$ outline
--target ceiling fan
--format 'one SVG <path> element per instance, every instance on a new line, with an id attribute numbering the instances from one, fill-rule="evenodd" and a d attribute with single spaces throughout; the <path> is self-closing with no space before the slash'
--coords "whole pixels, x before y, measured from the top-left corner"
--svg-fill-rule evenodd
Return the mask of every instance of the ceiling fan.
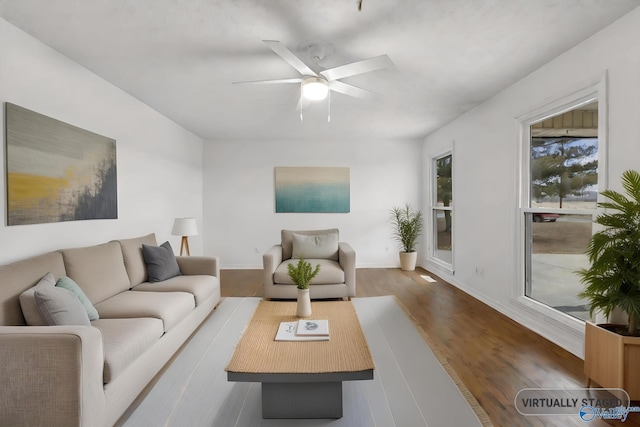
<path id="1" fill-rule="evenodd" d="M 325 100 L 331 91 L 362 99 L 370 99 L 376 97 L 374 93 L 340 81 L 340 79 L 381 69 L 393 67 L 393 63 L 387 55 L 383 55 L 315 72 L 301 59 L 278 41 L 270 40 L 263 40 L 263 42 L 285 61 L 300 73 L 301 77 L 296 78 L 269 80 L 234 82 L 234 84 L 300 84 L 300 98 L 298 106 L 302 120 L 302 112 L 311 102 Z M 325 57 L 321 46 L 311 44 L 307 47 L 309 55 L 316 63 Z M 330 114 L 327 119 L 330 120 Z"/>

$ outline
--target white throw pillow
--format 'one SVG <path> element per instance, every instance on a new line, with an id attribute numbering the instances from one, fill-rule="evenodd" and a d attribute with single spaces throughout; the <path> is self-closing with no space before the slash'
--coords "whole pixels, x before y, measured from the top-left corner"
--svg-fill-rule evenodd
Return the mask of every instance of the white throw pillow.
<path id="1" fill-rule="evenodd" d="M 293 243 L 292 258 L 319 259 L 323 259 L 338 260 L 338 234 L 336 233 L 313 235 L 304 235 L 295 233 L 292 235 Z"/>

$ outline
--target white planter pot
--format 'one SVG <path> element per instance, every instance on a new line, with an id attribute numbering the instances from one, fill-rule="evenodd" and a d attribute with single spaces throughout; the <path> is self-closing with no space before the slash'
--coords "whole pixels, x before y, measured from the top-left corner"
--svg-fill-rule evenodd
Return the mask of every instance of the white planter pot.
<path id="1" fill-rule="evenodd" d="M 415 270 L 417 259 L 417 251 L 412 252 L 400 252 L 399 255 L 400 259 L 401 269 L 405 271 L 411 271 Z"/>
<path id="2" fill-rule="evenodd" d="M 311 308 L 311 304 L 310 300 L 309 289 L 298 289 L 297 304 L 297 316 L 303 318 L 310 317 L 312 313 Z"/>

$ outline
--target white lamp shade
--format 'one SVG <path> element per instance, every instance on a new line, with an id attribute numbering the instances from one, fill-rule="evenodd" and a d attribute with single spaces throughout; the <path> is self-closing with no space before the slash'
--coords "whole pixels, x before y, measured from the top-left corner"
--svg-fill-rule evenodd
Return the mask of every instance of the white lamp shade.
<path id="1" fill-rule="evenodd" d="M 195 218 L 175 218 L 172 231 L 172 235 L 183 236 L 194 236 L 198 234 L 196 222 Z"/>

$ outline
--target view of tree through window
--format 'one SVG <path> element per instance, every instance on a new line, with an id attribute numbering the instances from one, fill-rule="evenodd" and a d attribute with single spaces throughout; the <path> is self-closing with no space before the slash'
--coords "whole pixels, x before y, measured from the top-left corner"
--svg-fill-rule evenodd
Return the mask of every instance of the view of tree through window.
<path id="1" fill-rule="evenodd" d="M 562 312 L 584 320 L 589 319 L 587 300 L 580 300 L 577 296 L 583 289 L 575 270 L 589 265 L 585 251 L 592 232 L 592 219 L 597 202 L 598 166 L 597 101 L 544 120 L 531 126 L 530 155 L 530 194 L 529 209 L 525 210 L 526 260 L 526 272 L 525 295 Z"/>
<path id="2" fill-rule="evenodd" d="M 531 145 L 531 194 L 534 201 L 540 203 L 546 199 L 557 201 L 557 208 L 563 208 L 563 201 L 568 200 L 595 201 L 595 194 L 589 194 L 589 189 L 594 193 L 597 182 L 597 155 L 598 143 L 597 138 L 532 138 Z"/>

